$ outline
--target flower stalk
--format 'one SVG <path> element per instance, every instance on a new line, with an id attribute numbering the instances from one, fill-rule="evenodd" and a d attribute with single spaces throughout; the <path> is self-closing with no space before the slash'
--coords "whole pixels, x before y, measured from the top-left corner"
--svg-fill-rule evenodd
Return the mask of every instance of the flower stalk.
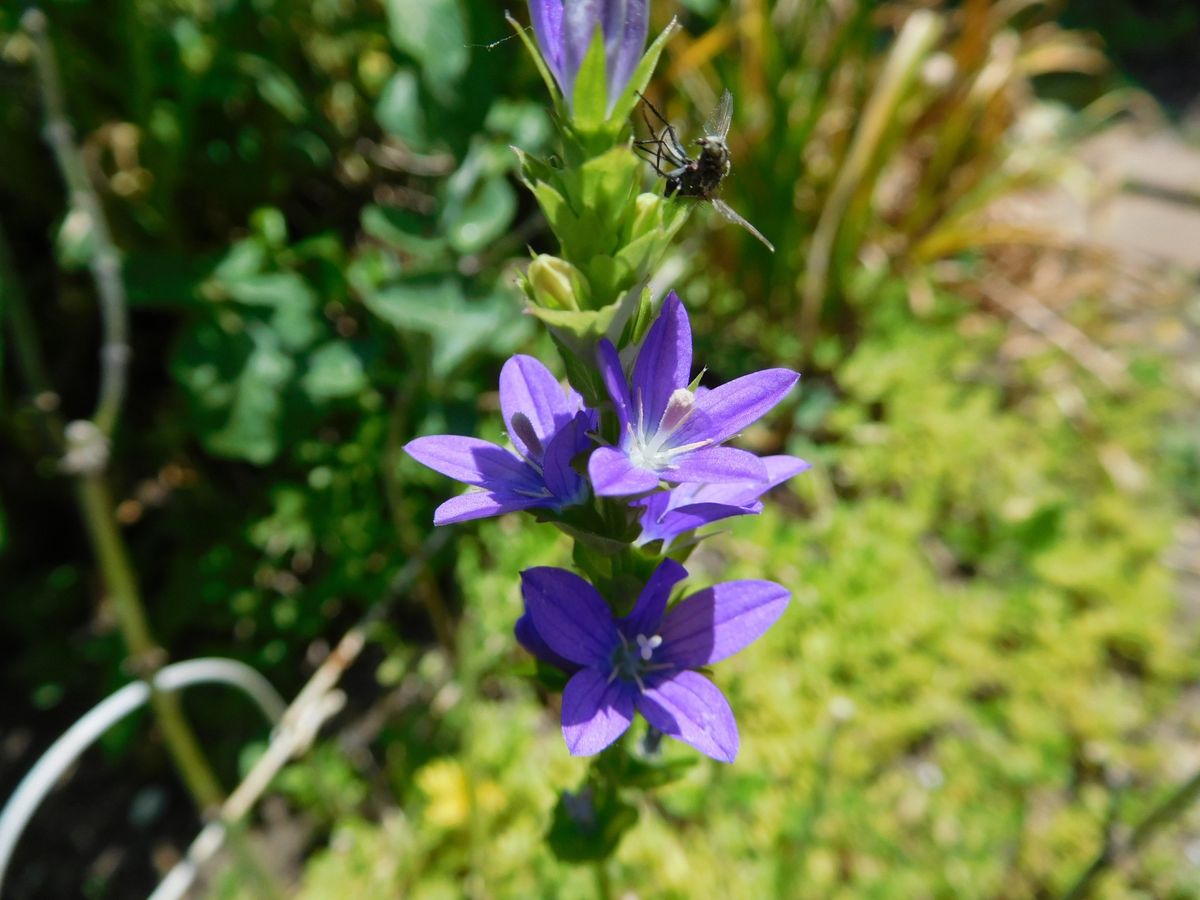
<path id="1" fill-rule="evenodd" d="M 559 127 L 560 153 L 545 160 L 516 149 L 522 177 L 544 214 L 558 250 L 535 255 L 520 282 L 530 313 L 546 326 L 562 357 L 569 388 L 533 357 L 515 355 L 502 370 L 498 392 L 510 448 L 456 434 L 415 437 L 404 448 L 413 459 L 468 486 L 468 492 L 444 501 L 434 515 L 438 525 L 515 512 L 531 515 L 573 538 L 572 570 L 544 566 L 521 573 L 525 611 L 513 628 L 517 641 L 534 656 L 544 687 L 562 691 L 562 733 L 568 753 L 594 758 L 583 785 L 561 795 L 549 836 L 552 849 L 564 860 L 603 864 L 638 815 L 627 793 L 667 783 L 686 767 L 659 747 L 665 737 L 718 761 L 734 762 L 741 740 L 731 706 L 709 675 L 709 667 L 756 641 L 785 612 L 790 591 L 769 581 L 747 580 L 688 590 L 685 562 L 711 522 L 760 512 L 764 493 L 808 468 L 807 462 L 783 454 L 763 458 L 733 446 L 740 432 L 774 408 L 795 387 L 800 375 L 785 368 L 767 369 L 709 387 L 694 370 L 690 321 L 683 302 L 674 292 L 658 303 L 648 284 L 694 205 L 688 198 L 666 197 L 661 181 L 646 185 L 647 168 L 632 150 L 630 117 L 675 26 L 674 22 L 646 48 L 648 0 L 529 0 L 535 41 L 514 24 L 548 87 Z"/>

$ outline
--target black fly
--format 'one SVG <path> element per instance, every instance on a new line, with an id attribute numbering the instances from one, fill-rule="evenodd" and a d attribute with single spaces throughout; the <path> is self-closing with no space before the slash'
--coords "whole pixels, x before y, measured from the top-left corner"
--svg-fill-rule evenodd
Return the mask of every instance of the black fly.
<path id="1" fill-rule="evenodd" d="M 732 94 L 726 89 L 704 125 L 704 135 L 695 141 L 700 151 L 695 159 L 690 155 L 670 122 L 642 95 L 644 120 L 653 137 L 634 141 L 634 146 L 654 167 L 656 172 L 666 179 L 665 195 L 669 197 L 676 194 L 708 201 L 725 219 L 746 229 L 774 253 L 775 248 L 755 227 L 725 203 L 717 194 L 724 179 L 731 171 L 731 158 L 726 140 L 732 120 Z M 645 111 L 647 107 L 662 124 L 661 130 L 656 130 Z"/>

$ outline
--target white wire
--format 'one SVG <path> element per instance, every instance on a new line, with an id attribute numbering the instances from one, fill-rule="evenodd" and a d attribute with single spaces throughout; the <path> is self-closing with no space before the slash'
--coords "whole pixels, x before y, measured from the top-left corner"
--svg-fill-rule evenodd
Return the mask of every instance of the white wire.
<path id="1" fill-rule="evenodd" d="M 18 785 L 0 813 L 0 889 L 2 889 L 7 868 L 20 836 L 45 797 L 79 756 L 115 724 L 146 703 L 150 697 L 150 686 L 144 682 L 135 682 L 125 686 L 105 699 L 73 724 L 38 760 Z M 286 707 L 282 698 L 262 675 L 246 664 L 233 660 L 213 658 L 205 658 L 174 663 L 156 673 L 154 684 L 158 690 L 171 692 L 197 684 L 219 683 L 240 689 L 250 697 L 273 725 L 279 722 Z"/>

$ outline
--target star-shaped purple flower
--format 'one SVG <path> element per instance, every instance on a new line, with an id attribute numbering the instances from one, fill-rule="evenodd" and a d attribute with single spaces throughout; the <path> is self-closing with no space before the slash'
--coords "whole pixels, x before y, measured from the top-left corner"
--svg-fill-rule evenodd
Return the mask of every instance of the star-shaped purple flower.
<path id="1" fill-rule="evenodd" d="M 570 388 L 564 389 L 544 365 L 530 356 L 515 355 L 506 362 L 501 372 L 499 392 L 502 412 L 515 453 L 487 441 L 465 436 L 443 435 L 417 438 L 403 447 L 412 458 L 442 474 L 480 489 L 449 499 L 435 510 L 434 525 L 443 525 L 530 508 L 558 510 L 582 502 L 587 496 L 587 482 L 571 467 L 572 459 L 592 446 L 588 435 L 596 426 L 595 412 L 585 408 L 581 397 Z"/>
<path id="2" fill-rule="evenodd" d="M 714 389 L 698 393 L 689 389 L 692 358 L 690 322 L 679 298 L 673 291 L 665 300 L 660 315 L 648 331 L 634 364 L 631 382 L 626 380 L 615 346 L 602 339 L 597 352 L 600 371 L 618 418 L 621 436 L 617 447 L 600 447 L 590 456 L 588 474 L 598 496 L 626 496 L 650 492 L 663 480 L 673 483 L 768 483 L 768 472 L 760 459 L 750 453 L 721 445 L 777 405 L 801 376 L 784 368 L 769 369 L 743 376 Z"/>
<path id="3" fill-rule="evenodd" d="M 529 650 L 572 673 L 562 696 L 562 730 L 571 755 L 595 755 L 613 742 L 630 727 L 635 709 L 655 728 L 720 761 L 733 762 L 740 744 L 734 716 L 722 692 L 695 669 L 724 660 L 756 640 L 779 618 L 788 604 L 789 592 L 777 583 L 750 580 L 722 583 L 695 593 L 665 611 L 672 588 L 688 574 L 681 564 L 666 558 L 653 573 L 629 615 L 616 620 L 602 597 L 588 581 L 566 570 L 541 566 L 521 573 L 526 614 L 518 625 L 517 636 Z"/>
<path id="4" fill-rule="evenodd" d="M 663 541 L 664 550 L 677 536 L 728 517 L 759 514 L 763 507 L 759 498 L 770 489 L 809 469 L 810 463 L 787 454 L 761 458 L 767 473 L 766 482 L 719 483 L 715 484 L 682 484 L 669 491 L 656 492 L 632 503 L 643 509 L 641 520 L 642 532 L 635 544 L 641 546 L 657 540 Z"/>
<path id="5" fill-rule="evenodd" d="M 536 38 L 548 67 L 558 83 L 568 106 L 572 103 L 575 80 L 598 26 L 602 33 L 604 42 L 608 107 L 609 111 L 628 83 L 644 50 L 648 31 L 648 0 L 564 0 L 533 0 L 529 0 L 531 20 Z"/>

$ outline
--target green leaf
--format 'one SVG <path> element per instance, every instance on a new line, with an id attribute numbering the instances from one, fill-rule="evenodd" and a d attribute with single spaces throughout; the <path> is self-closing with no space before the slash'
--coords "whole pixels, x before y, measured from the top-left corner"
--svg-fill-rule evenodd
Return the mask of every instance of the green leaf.
<path id="1" fill-rule="evenodd" d="M 546 182 L 539 182 L 531 187 L 536 199 L 553 232 L 560 237 L 574 227 L 577 220 L 570 206 L 562 195 Z"/>
<path id="2" fill-rule="evenodd" d="M 288 233 L 286 219 L 281 210 L 273 207 L 261 207 L 252 213 L 250 220 L 251 227 L 257 235 L 261 238 L 265 245 L 273 250 L 279 250 L 287 245 Z"/>
<path id="3" fill-rule="evenodd" d="M 213 278 L 219 281 L 228 283 L 260 273 L 266 265 L 266 249 L 258 239 L 246 239 L 232 245 L 213 271 Z"/>
<path id="4" fill-rule="evenodd" d="M 413 280 L 396 283 L 380 289 L 364 292 L 363 299 L 368 309 L 381 319 L 399 329 L 427 334 L 433 339 L 433 371 L 439 377 L 446 377 L 463 361 L 474 353 L 485 351 L 495 355 L 505 355 L 513 350 L 528 333 L 529 320 L 519 314 L 513 298 L 507 295 L 497 295 L 477 300 L 466 300 L 458 281 L 449 277 L 431 280 Z"/>
<path id="5" fill-rule="evenodd" d="M 308 367 L 301 380 L 301 386 L 313 401 L 319 403 L 356 395 L 368 385 L 361 360 L 347 344 L 339 342 L 329 342 L 315 350 L 308 363 Z"/>
<path id="6" fill-rule="evenodd" d="M 211 435 L 208 442 L 210 449 L 219 454 L 240 457 L 257 464 L 269 463 L 277 454 L 280 446 L 278 422 L 282 410 L 281 391 L 293 373 L 294 364 L 279 348 L 270 332 L 263 330 L 254 335 L 255 346 L 237 383 L 235 399 L 226 426 Z"/>
<path id="7" fill-rule="evenodd" d="M 266 58 L 251 54 L 240 54 L 237 58 L 237 67 L 253 80 L 260 97 L 288 121 L 294 123 L 302 122 L 307 116 L 308 111 L 304 96 L 296 84 L 285 71 Z"/>
<path id="8" fill-rule="evenodd" d="M 275 272 L 244 278 L 225 285 L 230 298 L 247 305 L 272 308 L 271 327 L 278 335 L 283 346 L 292 351 L 305 349 L 317 338 L 321 329 L 317 316 L 318 298 L 306 281 L 294 272 Z"/>
<path id="9" fill-rule="evenodd" d="M 419 63 L 429 90 L 441 103 L 452 104 L 456 98 L 455 88 L 469 63 L 467 26 L 459 0 L 387 0 L 386 5 L 390 36 L 395 45 Z"/>
<path id="10" fill-rule="evenodd" d="M 530 307 L 528 312 L 545 323 L 569 351 L 590 364 L 596 342 L 602 337 L 607 337 L 615 343 L 624 331 L 626 323 L 636 310 L 644 289 L 640 285 L 628 291 L 616 301 L 598 310 L 575 311 Z"/>
<path id="11" fill-rule="evenodd" d="M 583 398 L 587 405 L 594 408 L 598 407 L 607 400 L 607 395 L 593 363 L 583 358 L 557 334 L 551 329 L 550 336 L 560 355 L 563 360 L 568 382 Z"/>
<path id="12" fill-rule="evenodd" d="M 552 822 L 547 835 L 547 841 L 556 858 L 568 862 L 587 862 L 607 859 L 616 849 L 621 839 L 637 822 L 638 813 L 636 808 L 620 799 L 616 792 L 586 786 L 574 795 L 562 794 L 554 809 Z"/>
<path id="13" fill-rule="evenodd" d="M 669 759 L 662 756 L 648 757 L 643 755 L 635 756 L 631 748 L 630 752 L 603 754 L 597 759 L 597 771 L 607 782 L 631 788 L 651 789 L 660 788 L 680 779 L 698 764 L 700 758 L 695 754 Z"/>
<path id="14" fill-rule="evenodd" d="M 517 209 L 517 198 L 511 185 L 502 176 L 483 181 L 463 207 L 460 213 L 449 225 L 447 230 L 450 243 L 459 253 L 466 254 L 478 252 L 507 231 Z"/>
<path id="15" fill-rule="evenodd" d="M 605 49 L 602 31 L 598 24 L 575 80 L 571 114 L 572 122 L 582 133 L 593 133 L 605 124 L 607 109 L 607 95 Z"/>
<path id="16" fill-rule="evenodd" d="M 530 153 L 541 153 L 549 146 L 554 136 L 554 128 L 544 105 L 530 101 L 514 101 L 501 98 L 492 103 L 485 120 L 484 127 L 491 133 L 502 137 L 506 143 L 513 144 Z"/>
<path id="17" fill-rule="evenodd" d="M 420 260 L 436 260 L 446 255 L 448 248 L 446 239 L 442 237 L 426 237 L 421 233 L 428 230 L 425 220 L 408 211 L 372 205 L 364 208 L 361 218 L 362 229 L 371 237 Z"/>
<path id="18" fill-rule="evenodd" d="M 196 418 L 202 442 L 211 453 L 263 465 L 275 459 L 281 445 L 279 428 L 282 411 L 281 393 L 293 374 L 294 364 L 282 349 L 275 334 L 262 322 L 253 322 L 245 334 L 231 335 L 211 324 L 201 325 L 187 335 L 172 368 L 196 405 Z"/>
<path id="19" fill-rule="evenodd" d="M 562 114 L 562 108 L 563 98 L 556 80 L 549 69 L 540 51 L 525 29 L 510 13 L 506 12 L 505 17 L 508 22 L 524 45 L 543 80 L 552 98 L 560 118 L 565 118 Z"/>
<path id="20" fill-rule="evenodd" d="M 644 92 L 653 75 L 659 59 L 667 41 L 678 27 L 677 19 L 673 18 L 666 27 L 652 43 L 637 65 L 624 91 L 614 105 L 611 113 L 608 118 L 610 122 L 617 126 L 623 127 L 638 102 L 638 94 Z"/>
<path id="21" fill-rule="evenodd" d="M 375 116 L 380 127 L 389 134 L 399 138 L 414 149 L 423 149 L 428 143 L 425 115 L 421 103 L 417 75 L 409 69 L 400 69 L 394 73 L 384 88 L 375 106 Z"/>

